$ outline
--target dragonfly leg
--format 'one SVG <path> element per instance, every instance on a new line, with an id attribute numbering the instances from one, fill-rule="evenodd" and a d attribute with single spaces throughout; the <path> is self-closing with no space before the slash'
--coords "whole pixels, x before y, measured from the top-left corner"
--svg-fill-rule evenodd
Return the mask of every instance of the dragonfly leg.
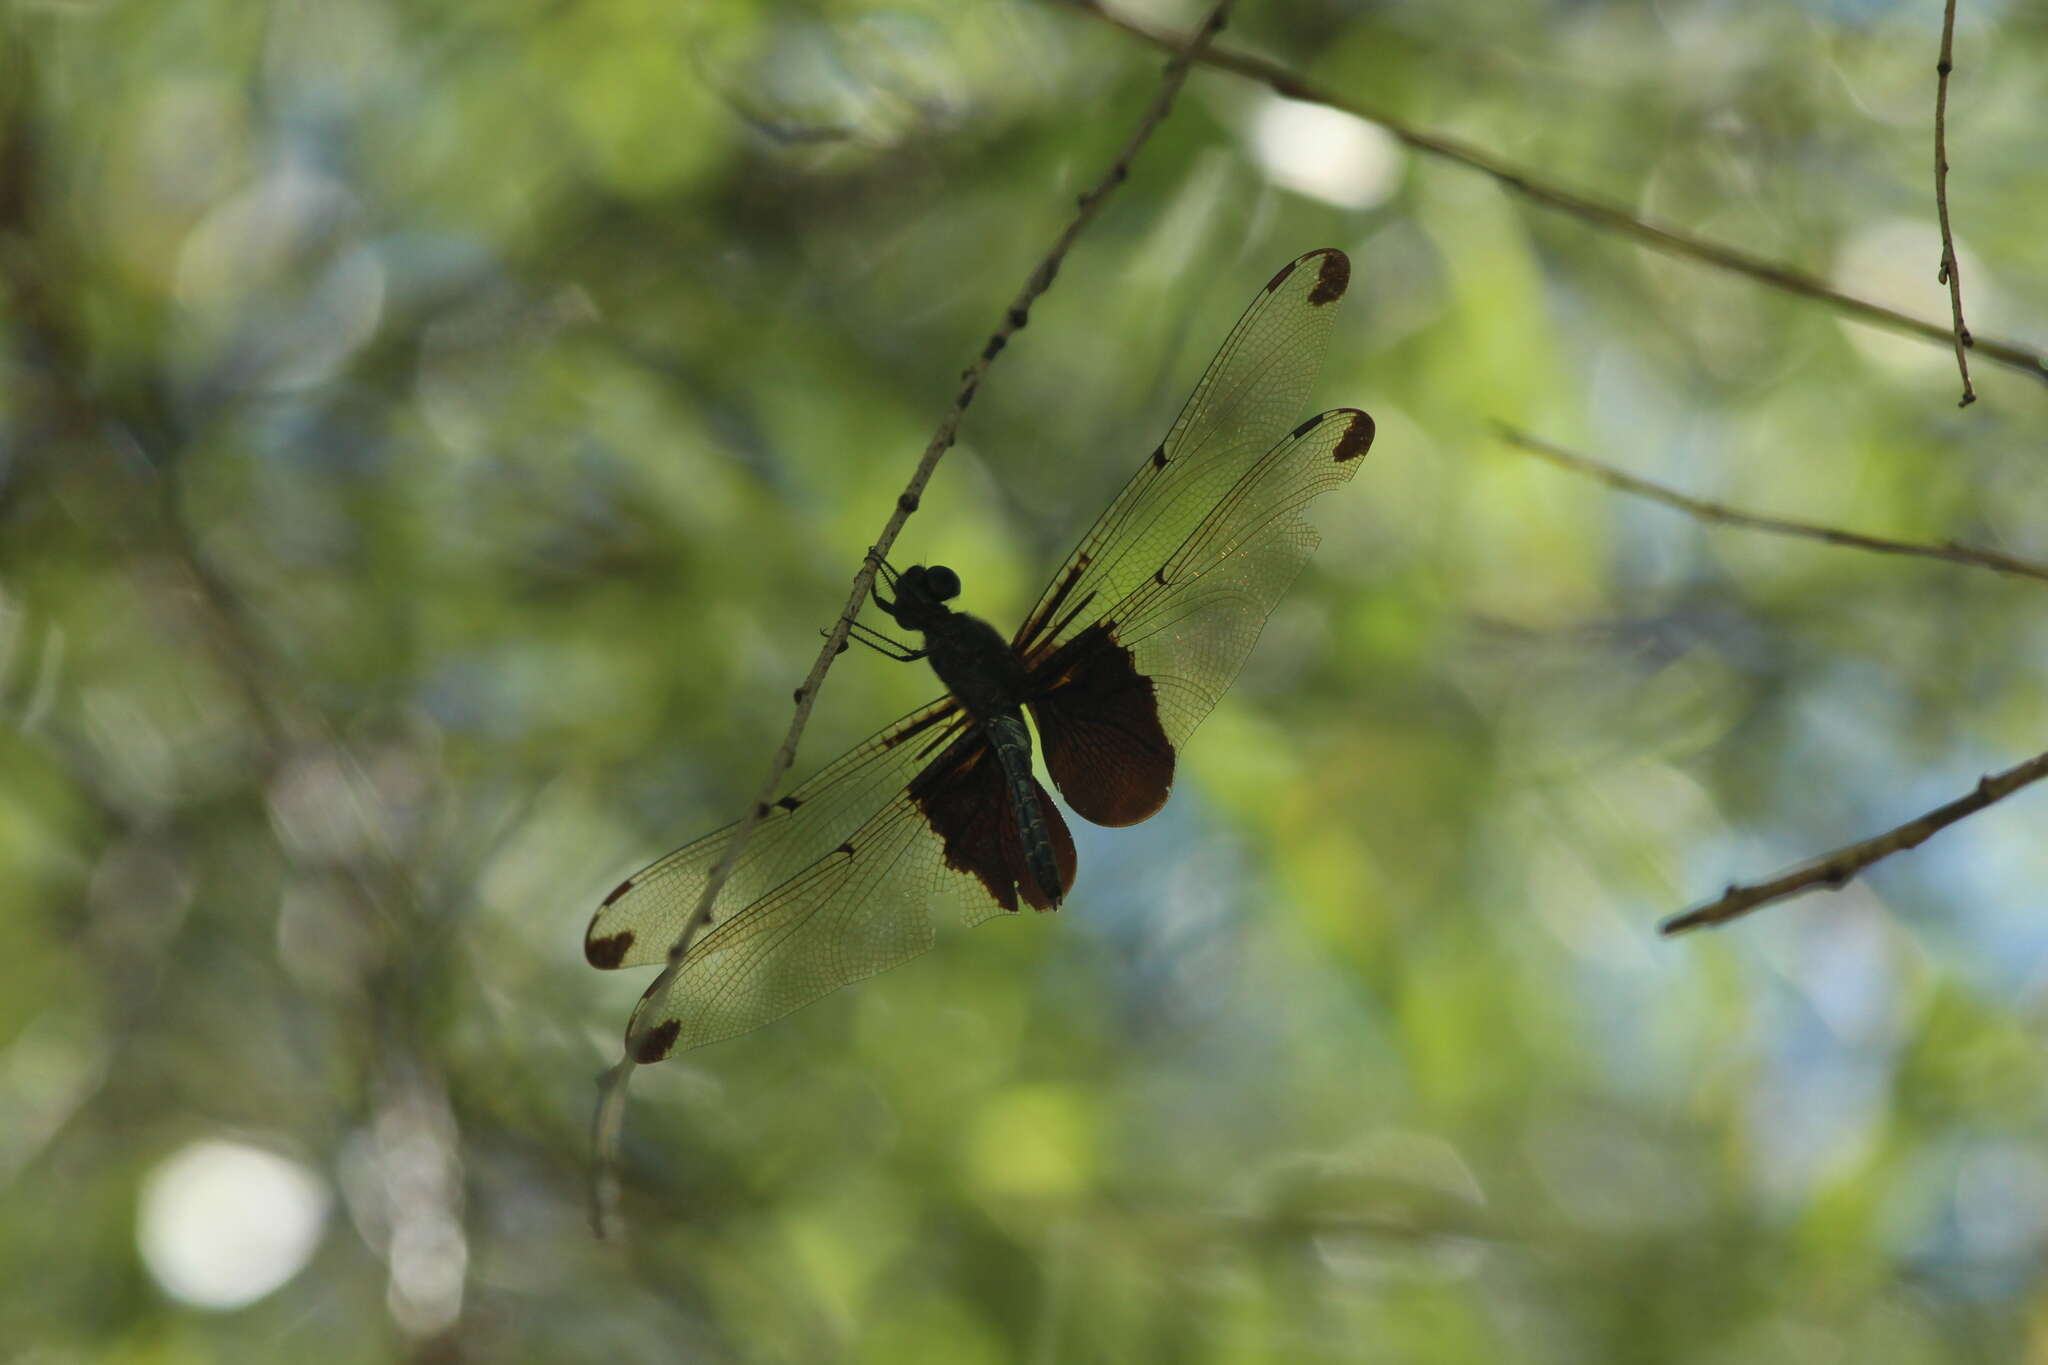
<path id="1" fill-rule="evenodd" d="M 858 622 L 850 624 L 849 639 L 866 646 L 887 657 L 900 662 L 910 662 L 925 658 L 926 650 L 907 645 Z"/>

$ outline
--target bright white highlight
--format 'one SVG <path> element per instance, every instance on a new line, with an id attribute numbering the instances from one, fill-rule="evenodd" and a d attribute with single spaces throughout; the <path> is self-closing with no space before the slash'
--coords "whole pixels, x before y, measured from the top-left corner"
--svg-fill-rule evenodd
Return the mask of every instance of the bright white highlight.
<path id="1" fill-rule="evenodd" d="M 1398 143 L 1381 128 L 1326 106 L 1269 96 L 1257 108 L 1250 126 L 1251 149 L 1268 178 L 1278 185 L 1344 209 L 1367 209 L 1386 201 L 1397 189 L 1402 163 Z"/>
<path id="2" fill-rule="evenodd" d="M 325 1185 L 306 1167 L 261 1148 L 235 1142 L 211 1140 L 192 1143 L 160 1163 L 144 1182 L 138 1213 L 137 1242 L 146 1266 L 165 1291 L 176 1299 L 204 1308 L 232 1309 L 254 1302 L 285 1284 L 303 1268 L 318 1244 L 330 1201 Z"/>

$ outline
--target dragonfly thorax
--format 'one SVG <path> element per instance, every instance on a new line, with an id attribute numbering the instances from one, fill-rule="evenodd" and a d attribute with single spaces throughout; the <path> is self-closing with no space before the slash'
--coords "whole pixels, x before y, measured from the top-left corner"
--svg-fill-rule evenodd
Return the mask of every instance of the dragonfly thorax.
<path id="1" fill-rule="evenodd" d="M 944 565 L 908 567 L 894 578 L 894 600 L 876 599 L 883 610 L 903 627 L 924 635 L 924 655 L 946 688 L 978 719 L 1017 711 L 1023 700 L 1025 670 L 1009 642 L 993 627 L 978 617 L 951 609 L 946 602 L 960 595 L 959 575 Z"/>

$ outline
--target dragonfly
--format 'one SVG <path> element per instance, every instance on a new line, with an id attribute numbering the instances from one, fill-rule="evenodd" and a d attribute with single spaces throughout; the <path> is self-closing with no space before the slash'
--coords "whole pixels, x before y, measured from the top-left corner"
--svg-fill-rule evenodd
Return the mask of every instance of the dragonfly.
<path id="1" fill-rule="evenodd" d="M 1295 421 L 1315 381 L 1351 267 L 1341 250 L 1307 252 L 1274 275 L 1235 325 L 1170 429 L 1071 553 L 1012 637 L 949 604 L 962 591 L 958 574 L 943 565 L 883 566 L 872 595 L 878 611 L 923 641 L 915 647 L 861 625 L 855 636 L 898 660 L 927 660 L 947 694 L 890 724 L 770 805 L 760 817 L 702 931 L 641 999 L 627 1028 L 629 1055 L 642 1064 L 750 1031 L 846 985 L 911 959 L 934 943 L 933 914 L 951 905 L 972 925 L 1006 912 L 1056 910 L 1076 882 L 1076 854 L 1069 826 L 1033 770 L 1029 712 L 1047 773 L 1076 816 L 1112 828 L 1145 821 L 1166 803 L 1182 747 L 1237 674 L 1273 609 L 1320 541 L 1302 514 L 1311 500 L 1350 481 L 1375 437 L 1372 417 L 1347 407 Z M 595 912 L 585 936 L 586 960 L 602 970 L 668 963 L 738 825 L 701 837 L 623 880 Z"/>

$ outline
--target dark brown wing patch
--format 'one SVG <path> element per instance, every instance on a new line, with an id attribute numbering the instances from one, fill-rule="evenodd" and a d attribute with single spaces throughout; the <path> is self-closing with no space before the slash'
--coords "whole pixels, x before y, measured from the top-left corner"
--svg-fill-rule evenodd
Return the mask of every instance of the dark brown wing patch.
<path id="1" fill-rule="evenodd" d="M 665 1059 L 670 1053 L 680 1032 L 681 1022 L 671 1017 L 650 1029 L 633 1044 L 633 1061 L 643 1065 L 649 1065 Z"/>
<path id="2" fill-rule="evenodd" d="M 628 929 L 609 936 L 585 938 L 586 959 L 592 967 L 608 970 L 618 968 L 636 941 L 636 935 Z"/>
<path id="3" fill-rule="evenodd" d="M 1154 683 L 1136 669 L 1130 651 L 1115 640 L 1112 623 L 1096 623 L 1030 669 L 1029 704 L 1038 727 L 1046 765 L 1069 805 L 1090 822 L 1111 827 L 1135 824 L 1157 812 L 1167 799 L 1175 768 L 1175 753 L 1161 725 Z"/>
<path id="4" fill-rule="evenodd" d="M 585 942 L 586 960 L 591 966 L 608 970 L 618 968 L 636 941 L 634 931 L 622 930 L 610 935 L 598 936 L 587 933 Z M 629 877 L 618 885 L 601 903 L 599 915 L 593 917 L 593 928 L 596 919 L 602 916 L 603 909 L 611 906 L 635 886 L 635 879 Z"/>
<path id="5" fill-rule="evenodd" d="M 1339 440 L 1333 451 L 1333 459 L 1340 464 L 1361 457 L 1369 451 L 1376 434 L 1376 425 L 1370 415 L 1358 410 L 1339 410 L 1349 412 L 1350 420 L 1349 427 Z"/>
<path id="6" fill-rule="evenodd" d="M 1018 911 L 1020 899 L 1039 911 L 1054 908 L 1031 876 L 1016 814 L 1012 809 L 1004 774 L 986 738 L 978 730 L 962 736 L 909 783 L 908 794 L 942 844 L 947 867 L 974 876 L 993 901 L 1008 913 Z M 1077 863 L 1070 831 L 1048 793 L 1034 779 L 1032 786 L 1044 817 L 1064 893 L 1073 885 Z"/>
<path id="7" fill-rule="evenodd" d="M 1321 253 L 1319 279 L 1308 295 L 1307 302 L 1312 306 L 1323 306 L 1337 301 L 1345 295 L 1350 279 L 1350 266 L 1348 258 L 1344 253 L 1331 249 Z"/>

